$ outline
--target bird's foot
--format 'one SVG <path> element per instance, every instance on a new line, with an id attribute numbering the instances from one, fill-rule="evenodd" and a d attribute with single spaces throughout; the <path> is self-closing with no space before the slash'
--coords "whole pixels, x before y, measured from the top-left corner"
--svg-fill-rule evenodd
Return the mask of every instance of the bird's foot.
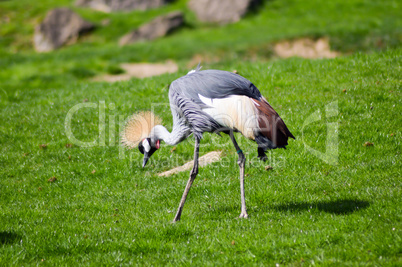
<path id="1" fill-rule="evenodd" d="M 242 212 L 239 217 L 240 218 L 248 218 L 248 216 L 247 212 Z"/>
<path id="2" fill-rule="evenodd" d="M 180 221 L 181 217 L 182 209 L 182 207 L 179 207 L 177 212 L 172 222 L 173 223 L 177 223 L 175 222 Z"/>
<path id="3" fill-rule="evenodd" d="M 175 217 L 172 222 L 172 223 L 176 223 L 176 222 L 180 221 L 180 215 L 179 217 L 175 216 Z"/>

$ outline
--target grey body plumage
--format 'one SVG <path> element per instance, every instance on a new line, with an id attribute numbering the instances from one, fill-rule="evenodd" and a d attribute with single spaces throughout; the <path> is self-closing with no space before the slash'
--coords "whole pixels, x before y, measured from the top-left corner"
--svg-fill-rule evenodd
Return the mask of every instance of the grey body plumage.
<path id="1" fill-rule="evenodd" d="M 169 93 L 170 103 L 175 105 L 178 109 L 182 111 L 184 116 L 191 126 L 192 132 L 200 138 L 204 132 L 217 132 L 229 130 L 225 126 L 221 125 L 212 117 L 203 111 L 203 109 L 209 107 L 201 101 L 199 95 L 212 99 L 218 99 L 225 98 L 232 95 L 244 95 L 253 98 L 260 98 L 261 94 L 253 84 L 246 79 L 236 74 L 230 72 L 218 70 L 206 70 L 204 71 L 197 71 L 182 77 L 172 82 L 170 86 Z"/>
<path id="2" fill-rule="evenodd" d="M 255 85 L 245 78 L 232 72 L 217 70 L 205 70 L 203 71 L 196 71 L 180 78 L 172 82 L 169 88 L 169 100 L 174 109 L 178 109 L 177 116 L 183 116 L 187 122 L 187 126 L 191 128 L 192 133 L 200 138 L 204 132 L 227 132 L 232 130 L 237 131 L 237 129 L 228 129 L 228 127 L 220 124 L 212 117 L 203 110 L 209 107 L 200 99 L 200 95 L 213 100 L 227 98 L 234 95 L 241 96 L 246 96 L 257 101 L 265 100 Z M 276 147 L 284 148 L 288 142 L 278 144 L 272 140 L 263 135 L 256 134 L 255 139 L 259 146 L 264 152 L 268 149 L 278 148 Z M 284 130 L 286 142 L 288 137 L 294 138 L 276 112 L 272 108 L 273 114 L 279 119 Z M 275 121 L 275 126 L 279 122 Z"/>

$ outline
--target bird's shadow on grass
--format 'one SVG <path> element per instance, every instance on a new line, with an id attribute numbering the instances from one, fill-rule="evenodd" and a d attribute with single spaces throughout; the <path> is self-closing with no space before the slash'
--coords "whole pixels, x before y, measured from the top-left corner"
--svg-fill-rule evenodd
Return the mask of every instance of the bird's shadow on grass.
<path id="1" fill-rule="evenodd" d="M 314 211 L 330 213 L 337 215 L 346 215 L 354 213 L 367 208 L 370 206 L 370 202 L 363 200 L 344 199 L 344 200 L 321 201 L 307 202 L 291 202 L 279 204 L 272 204 L 267 206 L 251 208 L 248 209 L 248 212 L 251 216 L 255 213 L 264 212 L 271 212 L 274 210 L 281 212 L 299 213 L 305 211 L 314 212 Z M 233 213 L 235 214 L 240 213 L 240 207 L 233 205 L 229 206 L 225 206 L 214 209 L 214 212 L 221 214 Z"/>
<path id="2" fill-rule="evenodd" d="M 342 200 L 325 201 L 311 202 L 295 202 L 283 204 L 275 205 L 273 208 L 279 211 L 283 211 L 298 212 L 308 210 L 317 210 L 338 215 L 345 215 L 353 213 L 366 208 L 370 206 L 370 202 L 363 200 L 359 200 L 346 199 Z"/>
<path id="3" fill-rule="evenodd" d="M 18 241 L 22 239 L 23 238 L 19 235 L 12 232 L 0 232 L 0 245 L 9 244 L 17 243 Z"/>

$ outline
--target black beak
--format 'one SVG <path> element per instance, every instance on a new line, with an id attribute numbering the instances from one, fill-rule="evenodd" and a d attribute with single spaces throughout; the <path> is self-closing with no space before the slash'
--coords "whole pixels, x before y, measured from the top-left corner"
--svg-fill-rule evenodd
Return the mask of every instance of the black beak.
<path id="1" fill-rule="evenodd" d="M 146 167 L 145 166 L 147 163 L 149 159 L 157 149 L 155 148 L 151 148 L 149 152 L 144 151 L 144 157 L 142 167 Z"/>
<path id="2" fill-rule="evenodd" d="M 147 151 L 146 153 L 145 151 L 144 156 L 142 167 L 146 167 L 145 166 L 147 163 L 150 157 L 149 153 Z"/>

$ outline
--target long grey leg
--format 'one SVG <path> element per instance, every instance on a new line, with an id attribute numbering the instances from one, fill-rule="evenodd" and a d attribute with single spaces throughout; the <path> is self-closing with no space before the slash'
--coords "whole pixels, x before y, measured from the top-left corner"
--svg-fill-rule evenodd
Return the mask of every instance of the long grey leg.
<path id="1" fill-rule="evenodd" d="M 239 217 L 240 218 L 247 218 L 248 216 L 246 208 L 245 199 L 244 187 L 244 183 L 245 161 L 246 159 L 242 151 L 238 145 L 234 137 L 233 131 L 231 131 L 230 136 L 239 156 L 238 160 L 238 164 L 240 168 L 240 181 L 241 201 L 241 213 Z"/>
<path id="2" fill-rule="evenodd" d="M 199 138 L 195 137 L 194 159 L 194 164 L 193 168 L 190 173 L 190 177 L 188 181 L 181 199 L 177 212 L 173 221 L 174 222 L 179 221 L 181 216 L 182 211 L 188 194 L 192 184 L 196 177 L 198 173 L 198 168 L 199 148 L 199 142 L 200 142 Z"/>

